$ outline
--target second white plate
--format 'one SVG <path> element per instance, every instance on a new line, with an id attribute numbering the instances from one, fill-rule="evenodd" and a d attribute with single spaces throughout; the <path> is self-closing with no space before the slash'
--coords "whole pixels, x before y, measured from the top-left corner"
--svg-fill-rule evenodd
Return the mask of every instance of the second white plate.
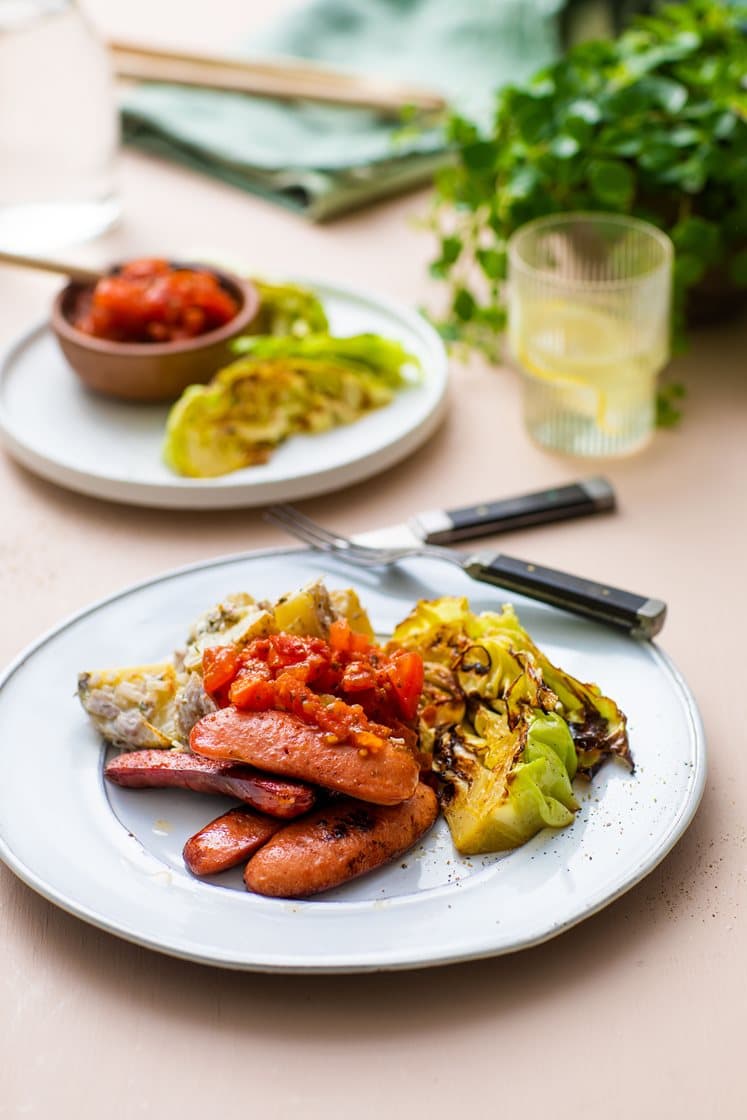
<path id="1" fill-rule="evenodd" d="M 448 366 L 444 345 L 432 327 L 416 312 L 354 288 L 303 280 L 323 301 L 333 333 L 344 336 L 370 331 L 397 340 L 420 359 L 423 367 L 423 382 L 399 393 L 390 406 L 371 412 L 353 424 L 314 436 L 296 436 L 281 446 L 267 463 L 213 479 L 187 479 L 173 474 L 160 457 L 168 406 L 126 404 L 85 391 L 67 364 L 46 323 L 26 334 L 10 349 L 0 369 L 0 433 L 9 452 L 26 467 L 57 484 L 93 496 L 142 506 L 183 509 L 242 508 L 305 498 L 356 483 L 394 465 L 419 447 L 436 429 L 444 413 Z"/>

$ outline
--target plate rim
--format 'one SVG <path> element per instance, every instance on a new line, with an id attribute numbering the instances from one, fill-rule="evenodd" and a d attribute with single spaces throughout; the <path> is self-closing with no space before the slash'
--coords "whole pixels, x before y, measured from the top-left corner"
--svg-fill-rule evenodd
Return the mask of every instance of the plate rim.
<path id="1" fill-rule="evenodd" d="M 235 481 L 237 472 L 214 479 L 186 479 L 175 476 L 174 481 L 136 481 L 92 473 L 48 456 L 29 445 L 14 432 L 3 399 L 3 390 L 17 357 L 29 345 L 52 330 L 48 317 L 38 319 L 7 343 L 0 352 L 0 439 L 10 455 L 33 473 L 59 486 L 92 497 L 144 508 L 188 510 L 256 508 L 277 501 L 301 500 L 358 484 L 379 472 L 389 469 L 413 453 L 431 437 L 445 419 L 448 401 L 450 364 L 446 346 L 436 330 L 418 310 L 371 290 L 318 277 L 294 277 L 290 280 L 333 298 L 351 299 L 397 319 L 424 342 L 433 353 L 434 363 L 425 371 L 436 389 L 436 397 L 429 411 L 400 438 L 349 462 L 332 468 L 322 467 L 312 474 L 256 483 L 247 480 Z"/>

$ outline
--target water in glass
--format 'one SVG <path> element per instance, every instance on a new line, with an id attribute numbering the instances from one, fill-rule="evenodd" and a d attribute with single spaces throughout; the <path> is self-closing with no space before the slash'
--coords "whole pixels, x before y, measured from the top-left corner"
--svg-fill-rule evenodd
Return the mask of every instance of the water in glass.
<path id="1" fill-rule="evenodd" d="M 115 163 L 118 140 L 118 124 L 112 76 L 107 52 L 73 0 L 0 0 L 0 248 L 11 251 L 37 253 L 91 238 L 110 226 L 120 213 L 115 190 Z"/>

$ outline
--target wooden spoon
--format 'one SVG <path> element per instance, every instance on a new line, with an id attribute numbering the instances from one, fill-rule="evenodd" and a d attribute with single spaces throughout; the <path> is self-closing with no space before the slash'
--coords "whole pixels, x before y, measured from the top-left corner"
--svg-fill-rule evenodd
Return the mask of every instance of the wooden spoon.
<path id="1" fill-rule="evenodd" d="M 39 271 L 51 273 L 68 277 L 72 281 L 84 284 L 94 284 L 106 274 L 104 271 L 44 258 L 11 253 L 0 250 L 0 264 L 28 268 Z"/>

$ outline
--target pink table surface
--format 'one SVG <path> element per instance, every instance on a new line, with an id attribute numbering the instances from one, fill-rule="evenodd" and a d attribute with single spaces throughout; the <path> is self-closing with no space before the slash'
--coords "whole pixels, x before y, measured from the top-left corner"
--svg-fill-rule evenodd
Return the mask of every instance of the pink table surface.
<path id="1" fill-rule="evenodd" d="M 747 323 L 699 333 L 674 372 L 688 387 L 685 422 L 635 458 L 603 464 L 620 497 L 618 515 L 515 533 L 500 540 L 506 551 L 664 597 L 671 609 L 661 643 L 687 678 L 700 704 L 710 750 L 708 787 L 696 820 L 673 852 L 647 879 L 607 909 L 553 942 L 511 957 L 405 974 L 312 978 L 229 973 L 168 959 L 88 927 L 38 897 L 0 865 L 0 1036 L 3 1040 L 0 1115 L 15 1116 L 203 1116 L 227 1108 L 253 1116 L 359 1117 L 470 1114 L 612 1120 L 630 1117 L 744 1117 L 743 1041 L 746 1021 L 747 773 L 742 706 L 747 556 Z M 57 489 L 0 455 L 3 610 L 0 659 L 4 664 L 48 627 L 92 600 L 176 565 L 287 540 L 255 511 L 199 514 L 151 511 L 104 503 Z M 246 257 L 258 273 L 302 272 L 367 286 L 414 306 L 438 298 L 425 273 L 432 246 L 412 222 L 426 207 L 424 193 L 372 208 L 321 229 L 247 195 L 143 156 L 127 153 L 120 159 L 124 220 L 118 229 L 76 255 L 90 263 L 199 244 Z M 529 442 L 522 429 L 519 388 L 511 372 L 476 360 L 454 367 L 448 421 L 425 448 L 375 480 L 304 504 L 308 514 L 351 533 L 395 521 L 433 504 L 455 505 L 555 484 L 600 468 L 544 452 Z M 94 1 L 87 6 L 106 33 L 173 45 L 215 47 L 263 17 L 263 5 L 213 0 L 208 21 L 200 4 Z M 7 270 L 0 277 L 0 344 L 45 312 L 55 281 Z"/>

